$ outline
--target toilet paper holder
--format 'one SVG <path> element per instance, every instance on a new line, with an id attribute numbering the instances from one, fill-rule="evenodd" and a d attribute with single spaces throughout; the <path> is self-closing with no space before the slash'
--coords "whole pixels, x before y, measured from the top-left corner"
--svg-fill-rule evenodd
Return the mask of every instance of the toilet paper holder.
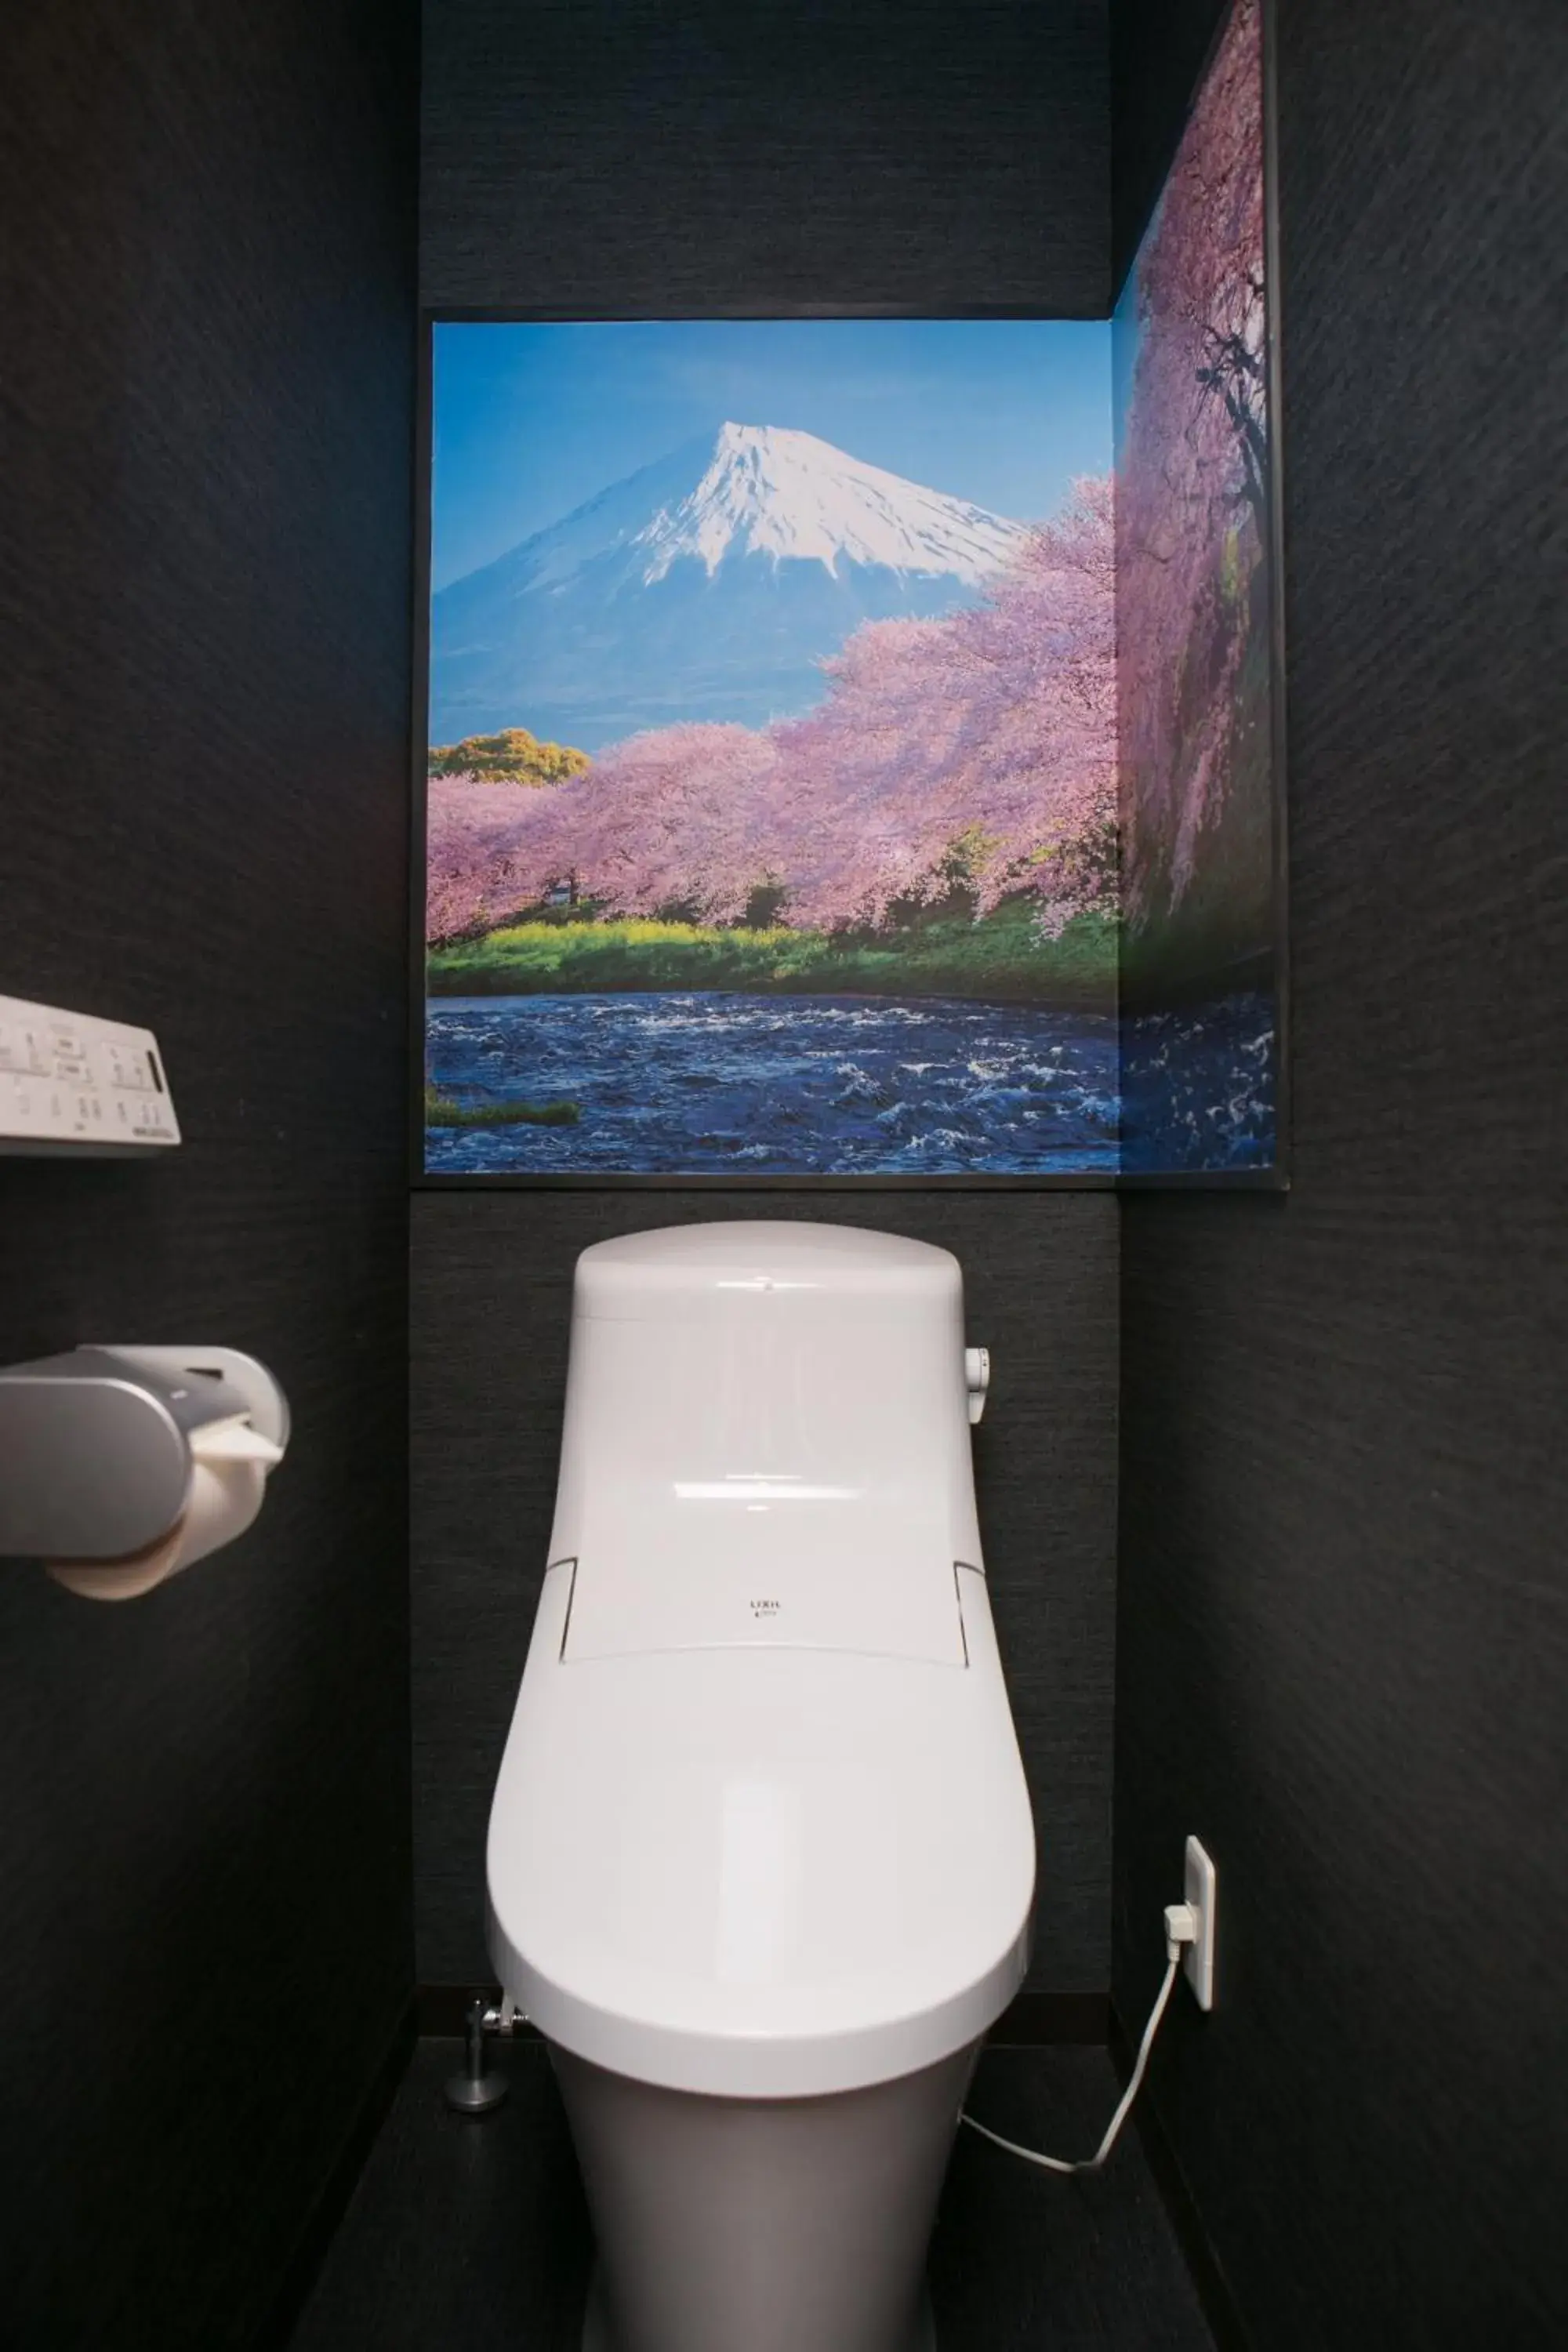
<path id="1" fill-rule="evenodd" d="M 202 1477 L 228 1480 L 242 1496 L 227 1528 L 179 1559 L 180 1566 L 243 1530 L 258 1511 L 266 1475 L 283 1457 L 289 1433 L 289 1408 L 281 1388 L 263 1363 L 237 1350 L 221 1347 L 86 1346 L 0 1370 L 0 1556 L 80 1565 L 92 1578 L 114 1569 L 127 1572 L 180 1529 Z M 88 1580 L 77 1588 L 112 1598 L 112 1586 Z"/>

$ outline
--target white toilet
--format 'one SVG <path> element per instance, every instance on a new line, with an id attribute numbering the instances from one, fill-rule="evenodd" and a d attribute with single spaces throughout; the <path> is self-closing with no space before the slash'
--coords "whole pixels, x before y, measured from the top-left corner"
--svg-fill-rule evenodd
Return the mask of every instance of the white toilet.
<path id="1" fill-rule="evenodd" d="M 644 1233 L 587 1249 L 577 1268 L 565 1424 L 551 1558 L 491 1813 L 488 1853 L 490 1953 L 504 1990 L 550 2042 L 586 2186 L 599 2255 L 584 2344 L 597 2352 L 916 2352 L 932 2342 L 922 2285 L 926 2242 L 976 2047 L 1025 1975 L 1036 1862 L 1030 1811 L 993 1631 L 978 1537 L 968 1433 L 979 1367 L 965 1357 L 961 1268 L 946 1251 L 889 1235 L 811 1223 L 733 1222 Z"/>

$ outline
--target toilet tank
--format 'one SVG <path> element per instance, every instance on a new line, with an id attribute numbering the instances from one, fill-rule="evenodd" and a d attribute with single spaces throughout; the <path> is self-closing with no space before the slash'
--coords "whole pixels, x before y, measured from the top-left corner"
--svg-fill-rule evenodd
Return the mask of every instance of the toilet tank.
<path id="1" fill-rule="evenodd" d="M 950 1252 L 898 1236 L 829 1224 L 740 1221 L 640 1233 L 592 1246 L 577 1261 L 563 1451 L 550 1563 L 574 1563 L 563 1662 L 680 1649 L 757 1645 L 852 1650 L 963 1667 L 966 1657 L 959 1574 L 982 1569 L 971 1460 L 961 1269 Z"/>

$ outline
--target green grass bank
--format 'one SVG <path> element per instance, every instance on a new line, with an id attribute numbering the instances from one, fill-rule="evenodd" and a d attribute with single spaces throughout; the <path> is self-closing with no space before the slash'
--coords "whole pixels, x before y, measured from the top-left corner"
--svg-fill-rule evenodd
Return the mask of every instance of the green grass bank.
<path id="1" fill-rule="evenodd" d="M 723 929 L 656 919 L 524 921 L 432 951 L 427 962 L 431 995 L 499 995 L 717 990 L 752 992 L 964 997 L 986 1001 L 1047 1003 L 1070 1008 L 1108 1010 L 1115 999 L 1116 927 L 1100 918 L 1079 918 L 1055 941 L 1041 938 L 1026 904 L 1007 904 L 976 922 L 962 917 L 935 917 L 891 936 L 853 940 L 783 928 Z"/>
<path id="2" fill-rule="evenodd" d="M 581 1115 L 578 1104 L 563 1098 L 541 1104 L 521 1100 L 462 1102 L 442 1096 L 437 1089 L 427 1086 L 425 1091 L 425 1122 L 427 1128 L 487 1128 L 511 1125 L 568 1126 L 577 1124 Z"/>

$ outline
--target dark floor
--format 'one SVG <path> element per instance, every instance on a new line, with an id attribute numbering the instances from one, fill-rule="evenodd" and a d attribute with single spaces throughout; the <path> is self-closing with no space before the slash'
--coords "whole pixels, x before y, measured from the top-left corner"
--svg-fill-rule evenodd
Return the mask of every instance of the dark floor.
<path id="1" fill-rule="evenodd" d="M 457 2042 L 420 2042 L 293 2340 L 291 2352 L 577 2352 L 591 2242 L 563 2116 L 542 2044 L 525 2042 L 499 2053 L 513 2082 L 510 2101 L 484 2121 L 463 2120 L 445 2108 L 440 2087 L 461 2056 Z M 1211 2338 L 1135 2135 L 1130 2127 L 1101 2177 L 1054 2179 L 963 2132 L 950 2172 L 932 2248 L 931 2272 L 941 2352 L 1210 2352 Z M 1098 2048 L 994 2048 L 984 2055 L 970 2101 L 976 2115 L 1013 2137 L 1071 2156 L 1092 2147 L 1118 2095 L 1110 2059 Z"/>

